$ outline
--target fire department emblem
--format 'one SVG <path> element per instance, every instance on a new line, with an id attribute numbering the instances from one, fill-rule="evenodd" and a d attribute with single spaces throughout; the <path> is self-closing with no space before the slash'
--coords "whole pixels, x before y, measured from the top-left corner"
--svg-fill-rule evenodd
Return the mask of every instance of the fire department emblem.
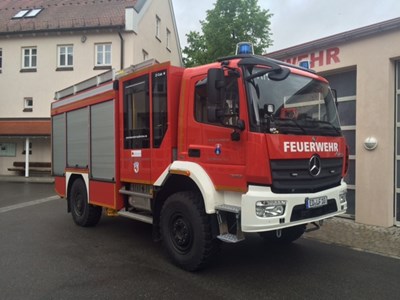
<path id="1" fill-rule="evenodd" d="M 215 149 L 215 153 L 216 155 L 220 155 L 222 151 L 221 150 L 221 145 L 219 144 L 217 144 Z"/>
<path id="2" fill-rule="evenodd" d="M 133 165 L 134 171 L 136 174 L 139 173 L 139 165 L 140 167 L 139 162 L 135 162 Z"/>

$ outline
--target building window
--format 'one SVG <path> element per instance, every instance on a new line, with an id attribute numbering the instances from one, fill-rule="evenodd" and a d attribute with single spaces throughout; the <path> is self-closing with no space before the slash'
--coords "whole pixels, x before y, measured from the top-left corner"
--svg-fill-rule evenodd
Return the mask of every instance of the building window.
<path id="1" fill-rule="evenodd" d="M 37 64 L 37 48 L 35 47 L 25 47 L 27 48 L 22 48 L 22 69 L 25 70 L 36 70 Z"/>
<path id="2" fill-rule="evenodd" d="M 169 51 L 170 50 L 171 34 L 170 30 L 167 28 L 166 31 L 166 47 Z"/>
<path id="3" fill-rule="evenodd" d="M 144 61 L 148 60 L 149 55 L 148 52 L 146 52 L 143 48 L 142 52 L 143 60 Z"/>
<path id="4" fill-rule="evenodd" d="M 155 33 L 156 37 L 159 41 L 161 41 L 160 37 L 161 25 L 161 20 L 157 15 L 156 17 L 156 29 Z"/>
<path id="5" fill-rule="evenodd" d="M 44 8 L 34 8 L 36 9 L 32 9 L 25 15 L 24 16 L 24 17 L 29 18 L 33 18 L 37 16 L 43 9 Z"/>
<path id="6" fill-rule="evenodd" d="M 31 97 L 25 97 L 24 100 L 24 107 L 23 112 L 32 112 L 33 110 L 33 98 Z"/>
<path id="7" fill-rule="evenodd" d="M 19 11 L 18 13 L 14 15 L 12 19 L 30 18 L 33 18 L 37 16 L 43 9 L 44 8 L 35 8 L 33 9 L 24 9 Z"/>
<path id="8" fill-rule="evenodd" d="M 25 9 L 18 12 L 18 13 L 13 16 L 13 19 L 17 19 L 22 18 L 29 12 L 29 9 Z"/>
<path id="9" fill-rule="evenodd" d="M 96 47 L 96 66 L 111 66 L 111 44 L 109 43 L 107 44 L 97 44 Z"/>
<path id="10" fill-rule="evenodd" d="M 58 68 L 72 68 L 73 66 L 73 46 L 71 45 L 65 45 L 63 46 L 58 46 Z"/>
<path id="11" fill-rule="evenodd" d="M 16 144 L 14 143 L 0 143 L 0 157 L 15 157 L 16 155 Z"/>

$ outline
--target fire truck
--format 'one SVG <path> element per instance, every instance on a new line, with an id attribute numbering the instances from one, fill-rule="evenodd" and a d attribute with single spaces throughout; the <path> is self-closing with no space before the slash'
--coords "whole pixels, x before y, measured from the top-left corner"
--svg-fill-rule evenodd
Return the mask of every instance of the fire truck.
<path id="1" fill-rule="evenodd" d="M 245 234 L 257 233 L 268 242 L 286 244 L 300 238 L 304 232 L 318 229 L 325 219 L 345 213 L 347 206 L 345 177 L 348 165 L 348 150 L 340 128 L 336 98 L 325 79 L 310 70 L 261 56 L 245 53 L 223 58 L 211 64 L 190 68 L 172 66 L 169 62 L 157 63 L 152 60 L 118 71 L 111 70 L 57 92 L 51 106 L 52 126 L 52 171 L 55 178 L 55 189 L 60 196 L 67 199 L 67 208 L 76 224 L 83 227 L 96 226 L 102 215 L 126 217 L 151 224 L 154 240 L 161 241 L 171 261 L 185 270 L 194 271 L 204 267 L 216 253 L 221 242 L 236 243 L 245 239 Z"/>

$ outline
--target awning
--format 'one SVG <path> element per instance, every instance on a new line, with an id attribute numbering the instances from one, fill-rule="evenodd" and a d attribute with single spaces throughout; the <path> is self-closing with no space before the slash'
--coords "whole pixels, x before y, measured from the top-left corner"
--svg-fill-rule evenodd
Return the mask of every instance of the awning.
<path id="1" fill-rule="evenodd" d="M 51 136 L 51 122 L 50 118 L 46 119 L 0 119 L 0 136 Z"/>

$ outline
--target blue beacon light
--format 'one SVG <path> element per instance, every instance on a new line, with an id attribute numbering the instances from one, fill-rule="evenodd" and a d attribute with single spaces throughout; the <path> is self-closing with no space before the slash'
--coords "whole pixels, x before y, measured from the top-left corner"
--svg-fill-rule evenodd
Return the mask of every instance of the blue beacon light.
<path id="1" fill-rule="evenodd" d="M 254 54 L 254 51 L 252 43 L 246 42 L 240 42 L 242 43 L 238 43 L 236 49 L 236 55 L 245 54 Z"/>
<path id="2" fill-rule="evenodd" d="M 304 60 L 299 62 L 299 66 L 303 68 L 310 69 L 310 61 L 308 60 Z"/>

